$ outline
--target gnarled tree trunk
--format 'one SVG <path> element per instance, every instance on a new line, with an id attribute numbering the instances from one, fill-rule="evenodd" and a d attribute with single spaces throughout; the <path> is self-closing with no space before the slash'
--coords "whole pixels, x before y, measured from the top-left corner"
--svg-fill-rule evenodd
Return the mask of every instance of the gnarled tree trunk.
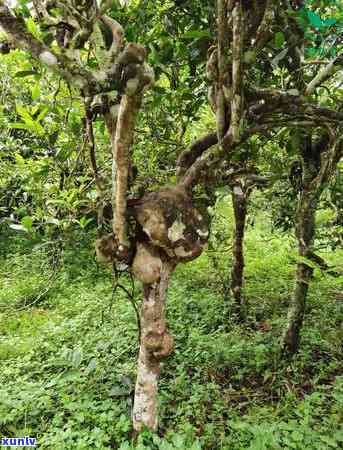
<path id="1" fill-rule="evenodd" d="M 133 413 L 133 425 L 136 432 L 140 431 L 145 427 L 156 431 L 158 419 L 157 411 L 158 401 L 158 380 L 160 372 L 160 361 L 171 353 L 173 348 L 173 339 L 167 330 L 165 315 L 165 300 L 171 274 L 178 263 L 190 261 L 200 255 L 208 239 L 208 227 L 206 218 L 193 206 L 192 199 L 182 186 L 175 186 L 148 193 L 141 199 L 141 203 L 135 207 L 134 216 L 143 231 L 141 235 L 142 240 L 137 242 L 137 247 L 132 266 L 132 272 L 136 279 L 140 280 L 143 284 L 144 295 L 140 313 L 141 333 L 138 367 Z"/>
<path id="2" fill-rule="evenodd" d="M 158 424 L 158 381 L 160 373 L 160 361 L 171 353 L 173 349 L 173 339 L 167 330 L 165 315 L 165 311 L 166 293 L 168 288 L 170 276 L 174 267 L 169 261 L 163 261 L 160 280 L 152 284 L 146 284 L 143 286 L 144 294 L 140 312 L 141 330 L 140 346 L 133 412 L 133 426 L 135 431 L 139 432 L 145 427 L 156 431 Z"/>

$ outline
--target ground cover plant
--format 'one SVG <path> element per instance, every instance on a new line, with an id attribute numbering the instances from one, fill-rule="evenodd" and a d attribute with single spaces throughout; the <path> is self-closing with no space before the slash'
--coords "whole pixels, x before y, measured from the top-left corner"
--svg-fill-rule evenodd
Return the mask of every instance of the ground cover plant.
<path id="1" fill-rule="evenodd" d="M 342 198 L 343 115 L 342 106 L 342 40 L 343 8 L 339 1 L 237 0 L 198 1 L 4 0 L 0 2 L 0 133 L 0 212 L 2 352 L 4 358 L 3 445 L 18 432 L 38 434 L 41 446 L 120 448 L 266 448 L 339 446 L 341 370 Z"/>
<path id="2" fill-rule="evenodd" d="M 225 302 L 220 282 L 228 273 L 229 249 L 217 253 L 220 270 L 213 268 L 213 252 L 205 254 L 184 271 L 182 266 L 177 272 L 168 294 L 168 318 L 171 330 L 179 336 L 174 357 L 166 360 L 161 380 L 160 419 L 159 437 L 145 432 L 136 446 L 131 443 L 131 419 L 136 357 L 138 349 L 136 318 L 132 306 L 123 294 L 111 297 L 111 282 L 106 271 L 96 266 L 92 249 L 85 242 L 77 248 L 66 249 L 65 261 L 49 294 L 36 305 L 20 306 L 43 288 L 39 283 L 46 260 L 46 249 L 23 248 L 16 235 L 10 250 L 2 243 L 1 282 L 1 427 L 2 435 L 36 435 L 42 448 L 53 449 L 113 448 L 162 449 L 274 449 L 278 448 L 315 449 L 339 448 L 343 438 L 341 430 L 343 390 L 341 347 L 342 337 L 342 297 L 340 280 L 318 271 L 312 283 L 301 351 L 293 361 L 281 360 L 278 351 L 287 308 L 292 292 L 293 257 L 294 244 L 291 235 L 272 231 L 271 221 L 261 214 L 253 226 L 248 226 L 246 243 L 247 251 L 246 297 L 249 304 L 249 315 L 245 327 L 234 321 L 233 308 Z M 342 250 L 320 253 L 334 266 L 342 259 Z M 222 215 L 231 213 L 227 196 L 219 208 Z M 27 268 L 30 274 L 31 285 L 23 274 Z M 230 226 L 225 233 L 226 242 L 230 242 Z M 83 265 L 79 265 L 79 252 L 83 250 Z M 224 224 L 219 220 L 215 227 L 221 228 Z"/>

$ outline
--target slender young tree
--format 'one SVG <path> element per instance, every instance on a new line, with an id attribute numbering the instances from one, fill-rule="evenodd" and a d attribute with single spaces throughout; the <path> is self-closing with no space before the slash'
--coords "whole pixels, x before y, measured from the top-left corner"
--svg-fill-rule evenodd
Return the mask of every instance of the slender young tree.
<path id="1" fill-rule="evenodd" d="M 235 308 L 240 319 L 244 319 L 246 317 L 247 309 L 242 291 L 243 286 L 244 266 L 244 236 L 246 224 L 247 211 L 250 188 L 245 182 L 239 179 L 233 182 L 231 186 L 232 190 L 232 202 L 234 214 L 233 252 L 233 257 L 231 273 L 230 291 L 235 303 Z"/>
<path id="2" fill-rule="evenodd" d="M 314 143 L 311 136 L 304 137 L 300 149 L 303 170 L 301 190 L 298 201 L 296 217 L 296 235 L 298 242 L 298 251 L 299 259 L 297 266 L 295 280 L 295 287 L 288 315 L 288 324 L 283 337 L 283 347 L 285 352 L 290 355 L 294 354 L 299 348 L 300 340 L 300 333 L 305 313 L 307 295 L 313 272 L 313 263 L 317 263 L 318 258 L 315 253 L 314 245 L 315 231 L 315 221 L 317 206 L 322 192 L 327 182 L 334 172 L 339 160 L 343 155 L 343 141 L 341 137 L 325 134 Z"/>

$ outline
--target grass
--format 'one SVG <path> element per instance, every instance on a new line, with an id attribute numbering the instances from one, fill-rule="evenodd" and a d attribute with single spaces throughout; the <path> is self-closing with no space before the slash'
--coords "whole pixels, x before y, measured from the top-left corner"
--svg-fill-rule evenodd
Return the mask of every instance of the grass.
<path id="1" fill-rule="evenodd" d="M 51 267 L 51 256 L 46 247 L 33 247 L 25 240 L 3 241 L 0 271 L 0 436 L 37 436 L 40 449 L 62 450 L 101 449 L 181 449 L 200 450 L 334 449 L 342 446 L 343 379 L 341 346 L 342 340 L 342 280 L 316 271 L 309 294 L 308 309 L 302 335 L 301 351 L 291 362 L 280 359 L 279 344 L 293 287 L 294 255 L 295 242 L 287 235 L 272 231 L 267 218 L 261 213 L 253 226 L 248 227 L 246 243 L 246 279 L 245 294 L 250 308 L 247 324 L 237 324 L 230 313 L 230 302 L 226 289 L 230 267 L 230 209 L 222 202 L 217 211 L 213 232 L 220 252 L 208 252 L 193 262 L 177 268 L 168 296 L 168 322 L 176 341 L 175 353 L 163 363 L 160 385 L 160 427 L 158 436 L 144 432 L 135 446 L 130 443 L 131 429 L 130 419 L 138 348 L 135 316 L 131 305 L 122 294 L 112 300 L 110 276 L 106 269 L 97 268 L 87 236 L 79 236 L 78 244 L 66 245 L 62 266 L 57 273 Z M 321 253 L 333 265 L 339 265 L 343 251 Z"/>

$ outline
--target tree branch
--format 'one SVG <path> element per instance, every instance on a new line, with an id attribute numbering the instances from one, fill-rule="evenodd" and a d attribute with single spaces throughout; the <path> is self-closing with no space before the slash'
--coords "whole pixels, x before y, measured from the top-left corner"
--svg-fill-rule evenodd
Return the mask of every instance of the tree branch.
<path id="1" fill-rule="evenodd" d="M 97 192 L 97 219 L 98 231 L 101 232 L 103 231 L 103 213 L 104 209 L 103 190 L 103 184 L 102 179 L 99 173 L 96 159 L 95 146 L 94 132 L 93 127 L 93 115 L 91 107 L 91 99 L 87 99 L 85 102 L 85 110 L 86 132 L 86 138 L 89 149 L 89 154 L 94 178 Z"/>
<path id="2" fill-rule="evenodd" d="M 114 234 L 118 241 L 118 248 L 120 252 L 124 252 L 129 247 L 129 243 L 127 235 L 127 221 L 126 217 L 127 203 L 128 180 L 131 161 L 130 154 L 130 149 L 133 141 L 135 120 L 139 110 L 141 102 L 141 94 L 130 96 L 125 94 L 121 100 L 118 116 L 115 140 L 112 148 L 113 154 L 113 161 L 116 166 L 112 176 L 112 205 L 114 216 L 112 225 Z"/>
<path id="3" fill-rule="evenodd" d="M 214 145 L 218 144 L 218 138 L 216 132 L 212 132 L 204 136 L 191 144 L 185 151 L 181 153 L 177 161 L 177 166 L 176 173 L 178 178 L 181 178 L 185 173 L 188 168 L 209 148 Z"/>
<path id="4" fill-rule="evenodd" d="M 192 164 L 179 181 L 179 185 L 183 186 L 184 189 L 191 190 L 199 181 L 203 172 L 211 170 L 223 160 L 223 158 L 230 158 L 234 150 L 240 146 L 252 136 L 262 134 L 267 134 L 280 127 L 291 127 L 289 126 L 304 127 L 323 126 L 323 122 L 322 120 L 318 123 L 309 120 L 305 121 L 294 120 L 292 118 L 288 119 L 276 120 L 267 120 L 249 128 L 245 129 L 242 133 L 239 141 L 234 143 L 232 133 L 229 129 L 224 138 L 223 146 L 210 149 L 205 152 Z M 339 149 L 336 154 L 342 156 L 343 146 L 343 139 L 341 139 Z"/>
<path id="5" fill-rule="evenodd" d="M 17 17 L 13 15 L 8 7 L 0 0 L 0 23 L 5 32 L 10 35 L 17 47 L 26 49 L 36 58 L 53 70 L 61 75 L 64 79 L 80 89 L 85 93 L 85 96 L 92 96 L 101 93 L 113 90 L 122 91 L 124 87 L 122 82 L 116 73 L 105 74 L 104 80 L 97 79 L 97 74 L 90 71 L 82 67 L 64 54 L 58 54 L 42 43 L 31 34 L 27 30 L 25 22 L 21 17 Z"/>
<path id="6" fill-rule="evenodd" d="M 252 89 L 247 94 L 250 99 L 253 98 L 261 101 L 256 103 L 249 108 L 248 117 L 250 120 L 254 120 L 258 122 L 264 122 L 267 115 L 271 115 L 274 113 L 281 113 L 293 119 L 309 119 L 317 123 L 329 122 L 334 123 L 341 123 L 343 119 L 343 113 L 331 109 L 318 106 L 307 102 L 304 96 L 296 95 L 283 91 L 280 91 L 272 89 Z"/>
<path id="7" fill-rule="evenodd" d="M 113 20 L 104 16 L 100 18 L 100 22 L 104 24 L 109 29 L 112 34 L 112 43 L 108 52 L 109 62 L 112 61 L 104 70 L 96 70 L 92 71 L 83 67 L 75 56 L 72 49 L 67 49 L 61 48 L 61 53 L 57 53 L 46 46 L 37 39 L 27 30 L 25 22 L 23 18 L 14 16 L 3 0 L 0 0 L 0 23 L 6 33 L 10 35 L 17 47 L 26 49 L 36 58 L 47 65 L 53 70 L 58 73 L 67 81 L 82 91 L 85 96 L 89 97 L 115 90 L 119 92 L 123 92 L 126 86 L 127 81 L 136 77 L 138 72 L 142 72 L 141 67 L 144 63 L 146 53 L 144 49 L 140 44 L 128 43 L 124 49 L 120 52 L 114 64 L 112 63 L 117 51 L 122 50 L 123 46 L 123 33 L 119 24 Z M 88 31 L 86 36 L 90 37 Z"/>
<path id="8" fill-rule="evenodd" d="M 342 69 L 343 63 L 343 54 L 340 54 L 335 58 L 325 67 L 321 69 L 313 79 L 307 86 L 305 91 L 305 95 L 311 95 L 315 90 L 318 86 L 327 80 L 340 70 Z"/>
<path id="9" fill-rule="evenodd" d="M 206 170 L 208 171 L 221 162 L 224 157 L 228 157 L 232 154 L 233 150 L 242 144 L 252 135 L 265 132 L 269 129 L 275 127 L 275 125 L 266 125 L 254 126 L 243 131 L 240 137 L 240 140 L 235 142 L 230 128 L 223 140 L 223 145 L 210 149 L 205 152 L 198 158 L 195 161 L 189 168 L 181 179 L 179 183 L 184 189 L 189 190 L 199 181 L 202 172 Z"/>
<path id="10" fill-rule="evenodd" d="M 243 109 L 243 54 L 244 36 L 243 34 L 245 29 L 244 18 L 241 3 L 237 2 L 234 7 L 232 13 L 233 40 L 232 43 L 232 83 L 231 106 L 231 118 L 230 125 L 232 129 L 232 133 L 234 142 L 239 141 Z"/>
<path id="11" fill-rule="evenodd" d="M 217 0 L 218 33 L 217 55 L 218 59 L 218 78 L 216 81 L 216 99 L 215 103 L 216 109 L 216 116 L 218 139 L 220 144 L 228 126 L 228 115 L 225 94 L 225 88 L 227 92 L 231 84 L 229 77 L 230 69 L 229 57 L 230 41 L 229 37 L 227 0 Z"/>
<path id="12" fill-rule="evenodd" d="M 121 25 L 115 20 L 107 16 L 101 16 L 100 21 L 111 31 L 112 37 L 112 42 L 107 53 L 107 64 L 109 68 L 114 62 L 119 53 L 123 50 L 124 46 L 124 31 Z"/>

